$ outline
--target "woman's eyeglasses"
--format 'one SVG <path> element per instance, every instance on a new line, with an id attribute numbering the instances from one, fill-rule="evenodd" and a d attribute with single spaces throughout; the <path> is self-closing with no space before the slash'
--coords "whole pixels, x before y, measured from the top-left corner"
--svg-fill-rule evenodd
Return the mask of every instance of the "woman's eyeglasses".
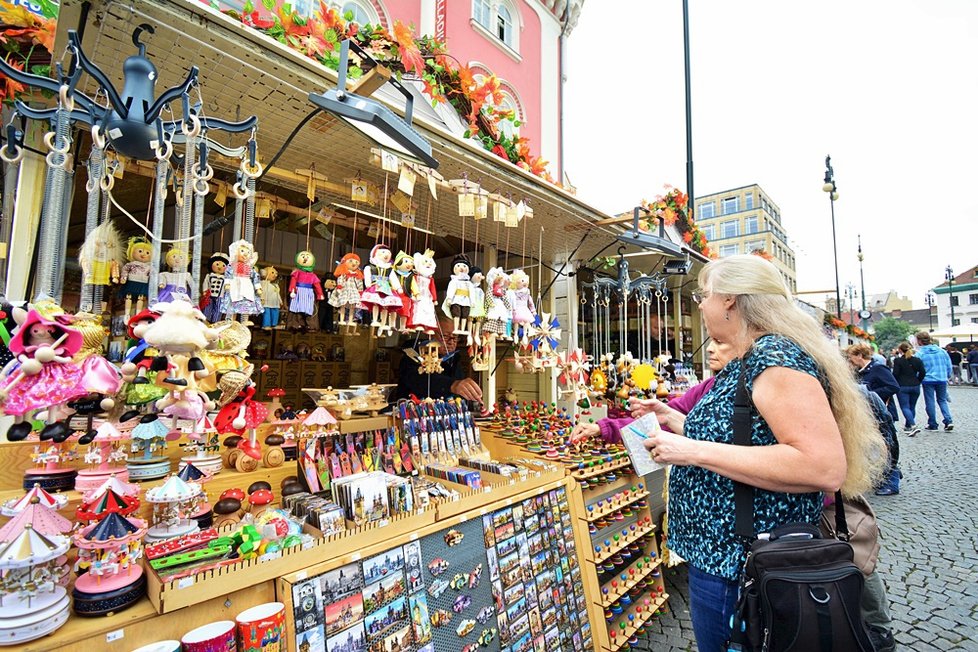
<path id="1" fill-rule="evenodd" d="M 708 298 L 709 294 L 706 290 L 698 289 L 691 293 L 691 298 L 696 304 L 700 304 Z"/>

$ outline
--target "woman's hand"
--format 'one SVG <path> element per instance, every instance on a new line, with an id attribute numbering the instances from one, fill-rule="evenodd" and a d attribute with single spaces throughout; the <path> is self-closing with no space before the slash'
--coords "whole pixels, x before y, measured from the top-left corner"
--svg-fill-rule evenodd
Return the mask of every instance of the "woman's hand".
<path id="1" fill-rule="evenodd" d="M 658 431 L 650 434 L 643 444 L 650 452 L 652 459 L 659 464 L 668 464 L 682 466 L 695 464 L 698 443 L 684 436 L 662 431 Z"/>
<path id="2" fill-rule="evenodd" d="M 578 423 L 573 429 L 570 435 L 570 442 L 575 444 L 585 439 L 597 437 L 600 435 L 600 428 L 597 423 Z"/>
<path id="3" fill-rule="evenodd" d="M 631 409 L 631 416 L 636 419 L 640 418 L 648 414 L 655 414 L 657 420 L 660 426 L 665 427 L 675 433 L 682 433 L 684 427 L 685 415 L 670 407 L 665 403 L 655 398 L 641 400 L 630 400 L 629 405 Z"/>

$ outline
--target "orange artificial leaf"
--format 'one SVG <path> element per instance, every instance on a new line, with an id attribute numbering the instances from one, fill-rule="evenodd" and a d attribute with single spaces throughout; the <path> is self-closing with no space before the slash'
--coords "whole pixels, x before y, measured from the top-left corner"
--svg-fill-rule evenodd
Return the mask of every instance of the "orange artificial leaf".
<path id="1" fill-rule="evenodd" d="M 413 72 L 419 76 L 423 74 L 425 66 L 425 62 L 409 28 L 399 21 L 395 21 L 394 28 L 394 37 L 397 43 L 400 56 L 405 72 Z"/>
<path id="2" fill-rule="evenodd" d="M 49 53 L 53 53 L 57 27 L 57 20 L 49 19 L 44 19 L 39 21 L 40 23 L 37 32 L 34 37 L 38 44 L 45 48 Z"/>
<path id="3" fill-rule="evenodd" d="M 464 65 L 458 68 L 458 73 L 459 85 L 463 93 L 467 94 L 475 87 L 476 83 L 472 70 L 467 66 Z"/>
<path id="4" fill-rule="evenodd" d="M 37 18 L 35 15 L 22 6 L 16 6 L 8 0 L 0 0 L 0 20 L 4 25 L 18 27 L 31 27 L 36 24 Z"/>
<path id="5" fill-rule="evenodd" d="M 14 100 L 17 95 L 26 91 L 26 87 L 12 78 L 5 75 L 0 74 L 0 80 L 2 80 L 2 86 L 0 86 L 0 101 Z M 22 72 L 25 65 L 21 62 L 6 61 L 10 66 Z"/>

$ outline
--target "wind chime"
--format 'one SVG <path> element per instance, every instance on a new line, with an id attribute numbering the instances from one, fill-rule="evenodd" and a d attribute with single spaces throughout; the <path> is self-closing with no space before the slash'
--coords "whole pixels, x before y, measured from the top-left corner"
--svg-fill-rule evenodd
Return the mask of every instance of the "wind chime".
<path id="1" fill-rule="evenodd" d="M 139 39 L 142 32 L 154 33 L 153 26 L 142 24 L 133 31 L 132 42 L 139 52 L 123 62 L 124 87 L 118 92 L 107 75 L 84 54 L 78 32 L 69 29 L 67 51 L 72 57 L 69 75 L 57 64 L 57 80 L 23 72 L 0 60 L 0 71 L 21 84 L 53 93 L 58 99 L 55 108 L 35 109 L 17 100 L 14 114 L 51 122 L 52 130 L 45 136 L 47 172 L 38 248 L 36 293 L 60 301 L 64 272 L 63 253 L 67 236 L 69 183 L 73 168 L 70 152 L 77 124 L 90 128 L 93 144 L 88 163 L 86 230 L 90 235 L 108 222 L 111 204 L 146 232 L 153 246 L 146 300 L 152 303 L 159 293 L 160 244 L 170 244 L 183 255 L 168 257 L 188 299 L 196 299 L 203 227 L 203 200 L 209 191 L 213 170 L 208 161 L 209 149 L 226 150 L 207 138 L 208 131 L 253 132 L 235 189 L 239 214 L 244 205 L 247 234 L 254 235 L 254 180 L 262 173 L 256 159 L 255 128 L 258 120 L 254 116 L 236 123 L 204 116 L 197 68 L 193 66 L 182 83 L 154 96 L 159 74 Z M 151 229 L 143 225 L 118 204 L 112 194 L 119 157 L 156 163 Z M 108 235 L 86 262 L 91 264 L 82 293 L 82 310 L 100 309 L 102 288 L 113 270 L 107 247 L 111 239 Z M 167 185 L 172 180 L 178 191 L 177 225 L 173 239 L 163 239 L 164 213 Z M 20 142 L 8 128 L 8 143 L 1 151 L 8 170 L 19 163 Z M 77 88 L 83 71 L 98 84 L 94 100 Z M 171 163 L 174 145 L 185 144 L 181 175 Z M 176 120 L 169 107 L 178 101 L 182 104 L 183 116 Z M 190 89 L 196 88 L 199 102 L 191 106 Z M 170 114 L 170 121 L 161 118 L 164 110 Z M 5 192 L 5 202 L 14 194 Z M 107 104 L 97 102 L 103 96 Z"/>

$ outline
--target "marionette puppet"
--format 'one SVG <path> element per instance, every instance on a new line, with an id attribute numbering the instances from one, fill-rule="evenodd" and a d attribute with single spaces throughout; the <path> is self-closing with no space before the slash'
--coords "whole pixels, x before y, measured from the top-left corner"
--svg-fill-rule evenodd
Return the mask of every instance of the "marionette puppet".
<path id="1" fill-rule="evenodd" d="M 221 301 L 225 284 L 225 275 L 229 262 L 229 256 L 221 252 L 216 252 L 210 256 L 207 263 L 209 271 L 204 277 L 202 284 L 202 290 L 200 308 L 208 322 L 215 323 L 221 320 Z"/>
<path id="2" fill-rule="evenodd" d="M 508 339 L 511 333 L 512 317 L 512 309 L 509 296 L 509 277 L 501 267 L 493 267 L 488 271 L 486 279 L 489 287 L 489 292 L 486 299 L 487 310 L 485 323 L 483 324 L 482 331 L 483 336 L 491 342 L 497 339 Z"/>
<path id="3" fill-rule="evenodd" d="M 260 314 L 263 310 L 261 299 L 261 288 L 259 275 L 255 268 L 258 259 L 258 255 L 251 243 L 244 239 L 233 242 L 229 247 L 229 256 L 230 262 L 225 272 L 225 282 L 221 304 L 221 312 L 233 319 L 233 315 L 245 315 L 241 323 L 250 324 L 249 316 Z"/>
<path id="4" fill-rule="evenodd" d="M 404 333 L 409 331 L 408 325 L 411 321 L 411 315 L 413 304 L 409 295 L 414 278 L 414 262 L 413 257 L 403 251 L 399 251 L 394 260 L 393 269 L 390 275 L 390 281 L 393 290 L 402 303 L 395 311 L 398 331 Z"/>
<path id="5" fill-rule="evenodd" d="M 279 275 L 277 269 L 273 266 L 267 266 L 261 270 L 261 295 L 264 306 L 264 310 L 262 320 L 262 328 L 267 330 L 279 327 L 280 317 L 280 311 L 282 303 L 281 289 L 278 282 Z"/>
<path id="6" fill-rule="evenodd" d="M 119 279 L 122 285 L 119 290 L 119 296 L 135 300 L 139 298 L 148 296 L 148 285 L 151 268 L 151 262 L 153 251 L 153 246 L 146 238 L 140 237 L 129 238 L 126 255 L 128 261 L 122 267 Z"/>
<path id="7" fill-rule="evenodd" d="M 470 264 L 468 258 L 463 254 L 458 254 L 453 261 L 453 272 L 442 305 L 442 309 L 445 315 L 453 319 L 454 326 L 453 335 L 468 335 L 468 319 L 471 307 L 471 282 L 469 272 Z"/>
<path id="8" fill-rule="evenodd" d="M 336 288 L 332 293 L 329 300 L 331 305 L 339 311 L 338 325 L 345 326 L 348 333 L 356 333 L 356 312 L 361 306 L 361 297 L 364 287 L 364 275 L 360 267 L 362 259 L 355 253 L 347 253 L 342 258 L 333 273 L 336 280 Z"/>
<path id="9" fill-rule="evenodd" d="M 469 269 L 470 279 L 470 300 L 471 306 L 469 316 L 468 328 L 470 341 L 474 342 L 481 345 L 482 341 L 482 327 L 486 317 L 487 312 L 485 291 L 483 285 L 485 276 L 480 267 L 474 266 Z"/>
<path id="10" fill-rule="evenodd" d="M 82 334 L 83 344 L 72 360 L 82 371 L 82 385 L 87 393 L 87 397 L 74 400 L 68 405 L 79 414 L 92 414 L 100 411 L 105 412 L 112 410 L 115 405 L 114 398 L 122 388 L 123 382 L 120 372 L 115 366 L 103 357 L 103 343 L 108 333 L 99 318 L 90 314 L 80 313 L 75 316 L 71 326 Z"/>
<path id="11" fill-rule="evenodd" d="M 528 326 L 533 323 L 536 316 L 536 311 L 529 286 L 530 282 L 527 274 L 522 269 L 516 269 L 510 275 L 510 287 L 508 296 L 512 309 L 513 334 L 514 340 L 519 342 L 526 346 L 529 341 L 529 331 Z"/>
<path id="12" fill-rule="evenodd" d="M 65 441 L 72 431 L 63 421 L 67 414 L 66 403 L 87 394 L 82 382 L 82 370 L 71 361 L 83 344 L 82 334 L 67 325 L 67 317 L 61 314 L 49 319 L 33 308 L 27 312 L 17 311 L 14 316 L 19 325 L 8 346 L 16 358 L 5 367 L 0 382 L 0 411 L 15 418 L 7 433 L 8 441 L 21 441 L 31 433 L 32 426 L 29 418 L 37 411 L 46 410 L 46 425 L 40 434 L 42 440 L 53 439 L 58 442 Z"/>
<path id="13" fill-rule="evenodd" d="M 393 291 L 390 281 L 390 275 L 392 267 L 392 253 L 389 247 L 383 244 L 376 244 L 371 251 L 369 259 L 370 265 L 364 267 L 364 290 L 361 296 L 361 303 L 366 307 L 370 308 L 372 317 L 371 324 L 375 336 L 384 336 L 385 332 L 393 333 L 393 320 L 400 303 L 400 299 Z"/>
<path id="14" fill-rule="evenodd" d="M 415 253 L 413 259 L 415 273 L 411 283 L 410 294 L 412 305 L 411 319 L 408 325 L 410 330 L 432 334 L 438 329 L 438 325 L 435 306 L 437 298 L 435 284 L 433 279 L 436 269 L 436 263 L 433 257 L 433 253 L 429 248 L 422 253 Z"/>
<path id="15" fill-rule="evenodd" d="M 164 303 L 177 299 L 190 301 L 190 293 L 193 279 L 191 273 L 187 271 L 188 256 L 186 251 L 178 247 L 173 247 L 165 254 L 165 261 L 168 271 L 159 273 L 158 278 L 158 291 L 157 302 Z"/>
<path id="16" fill-rule="evenodd" d="M 315 315 L 316 301 L 324 299 L 322 287 L 319 278 L 313 270 L 316 261 L 314 255 L 309 251 L 304 250 L 297 253 L 294 260 L 296 267 L 290 275 L 289 290 L 290 302 L 287 323 L 288 330 L 299 332 L 319 332 L 319 322 Z"/>
<path id="17" fill-rule="evenodd" d="M 319 302 L 318 310 L 320 330 L 331 334 L 335 331 L 334 316 L 334 308 L 331 302 L 332 296 L 337 288 L 337 282 L 330 272 L 326 272 L 321 279 L 324 299 Z"/>
<path id="18" fill-rule="evenodd" d="M 120 236 L 113 223 L 107 220 L 90 232 L 85 239 L 79 254 L 79 260 L 82 270 L 82 281 L 84 285 L 99 286 L 107 286 L 113 283 L 119 283 L 122 254 Z"/>

